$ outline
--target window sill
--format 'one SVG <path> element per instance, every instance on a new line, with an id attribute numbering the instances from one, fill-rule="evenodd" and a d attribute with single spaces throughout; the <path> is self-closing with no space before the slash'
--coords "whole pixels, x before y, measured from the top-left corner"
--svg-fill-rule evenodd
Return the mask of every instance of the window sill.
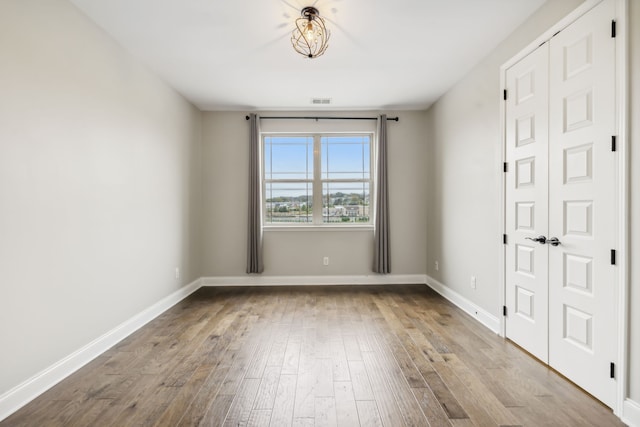
<path id="1" fill-rule="evenodd" d="M 374 225 L 370 224 L 366 225 L 306 225 L 302 226 L 298 225 L 291 225 L 285 226 L 281 225 L 275 226 L 267 225 L 263 226 L 263 231 L 268 232 L 279 231 L 294 232 L 302 232 L 306 231 L 311 232 L 326 232 L 343 231 L 347 232 L 360 231 L 374 231 Z"/>

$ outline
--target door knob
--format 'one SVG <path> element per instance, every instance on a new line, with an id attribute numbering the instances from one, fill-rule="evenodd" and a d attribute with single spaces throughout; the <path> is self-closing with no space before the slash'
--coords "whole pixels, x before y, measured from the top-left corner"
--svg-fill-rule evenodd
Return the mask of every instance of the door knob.
<path id="1" fill-rule="evenodd" d="M 546 237 L 542 235 L 539 236 L 535 238 L 526 237 L 526 239 L 531 240 L 535 242 L 537 242 L 541 244 L 545 244 L 547 241 Z"/>
<path id="2" fill-rule="evenodd" d="M 558 238 L 554 237 L 551 238 L 545 241 L 545 243 L 549 244 L 555 247 L 556 246 L 560 245 L 561 243 Z"/>

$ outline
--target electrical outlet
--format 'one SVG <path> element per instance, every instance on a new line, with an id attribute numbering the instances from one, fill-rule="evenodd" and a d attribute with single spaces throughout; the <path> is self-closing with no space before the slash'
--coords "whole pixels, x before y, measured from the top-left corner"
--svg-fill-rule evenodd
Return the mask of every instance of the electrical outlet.
<path id="1" fill-rule="evenodd" d="M 476 289 L 476 278 L 475 276 L 471 276 L 470 285 L 472 289 Z"/>
<path id="2" fill-rule="evenodd" d="M 175 279 L 180 279 L 180 271 L 179 267 L 176 267 L 175 270 Z"/>
<path id="3" fill-rule="evenodd" d="M 323 264 L 324 266 L 328 266 L 329 264 L 329 257 L 325 256 L 323 259 Z"/>
<path id="4" fill-rule="evenodd" d="M 438 271 L 439 271 L 439 261 L 435 261 L 435 270 Z"/>

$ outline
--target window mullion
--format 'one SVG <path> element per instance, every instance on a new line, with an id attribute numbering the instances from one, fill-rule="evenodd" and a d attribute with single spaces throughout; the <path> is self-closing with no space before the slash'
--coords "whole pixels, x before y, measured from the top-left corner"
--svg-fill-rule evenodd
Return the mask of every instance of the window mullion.
<path id="1" fill-rule="evenodd" d="M 314 168 L 313 191 L 313 221 L 314 225 L 322 225 L 323 221 L 322 215 L 323 213 L 322 185 L 321 176 L 321 140 L 320 135 L 314 135 Z"/>

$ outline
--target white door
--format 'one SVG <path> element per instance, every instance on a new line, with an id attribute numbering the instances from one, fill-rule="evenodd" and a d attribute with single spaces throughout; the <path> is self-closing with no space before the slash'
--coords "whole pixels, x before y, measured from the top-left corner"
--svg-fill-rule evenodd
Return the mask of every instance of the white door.
<path id="1" fill-rule="evenodd" d="M 548 44 L 546 43 L 506 71 L 506 82 L 508 90 L 506 113 L 506 157 L 509 170 L 506 176 L 506 229 L 509 240 L 506 255 L 506 304 L 509 315 L 506 325 L 506 336 L 544 362 L 548 363 L 548 336 L 547 332 L 548 318 L 548 246 L 530 240 L 548 232 Z"/>
<path id="2" fill-rule="evenodd" d="M 616 153 L 611 149 L 612 137 L 615 133 L 615 39 L 611 37 L 611 20 L 615 12 L 613 1 L 607 1 L 600 4 L 552 39 L 550 43 L 549 196 L 549 237 L 557 237 L 562 244 L 549 247 L 549 364 L 554 368 L 609 406 L 613 406 L 615 399 L 615 381 L 610 378 L 610 363 L 615 360 L 617 351 L 616 298 L 618 294 L 615 266 L 611 264 L 611 250 L 616 248 Z"/>
<path id="3" fill-rule="evenodd" d="M 612 151 L 612 138 L 616 130 L 615 75 L 615 39 L 611 37 L 611 22 L 616 13 L 613 0 L 605 0 L 505 72 L 508 95 L 506 103 L 506 157 L 509 167 L 506 178 L 505 223 L 508 240 L 505 257 L 506 301 L 507 309 L 506 336 L 567 377 L 609 406 L 614 406 L 616 385 L 610 374 L 610 365 L 617 357 L 616 301 L 618 293 L 615 267 L 612 263 L 611 250 L 616 249 L 616 153 Z M 537 243 L 527 239 L 543 236 Z"/>

